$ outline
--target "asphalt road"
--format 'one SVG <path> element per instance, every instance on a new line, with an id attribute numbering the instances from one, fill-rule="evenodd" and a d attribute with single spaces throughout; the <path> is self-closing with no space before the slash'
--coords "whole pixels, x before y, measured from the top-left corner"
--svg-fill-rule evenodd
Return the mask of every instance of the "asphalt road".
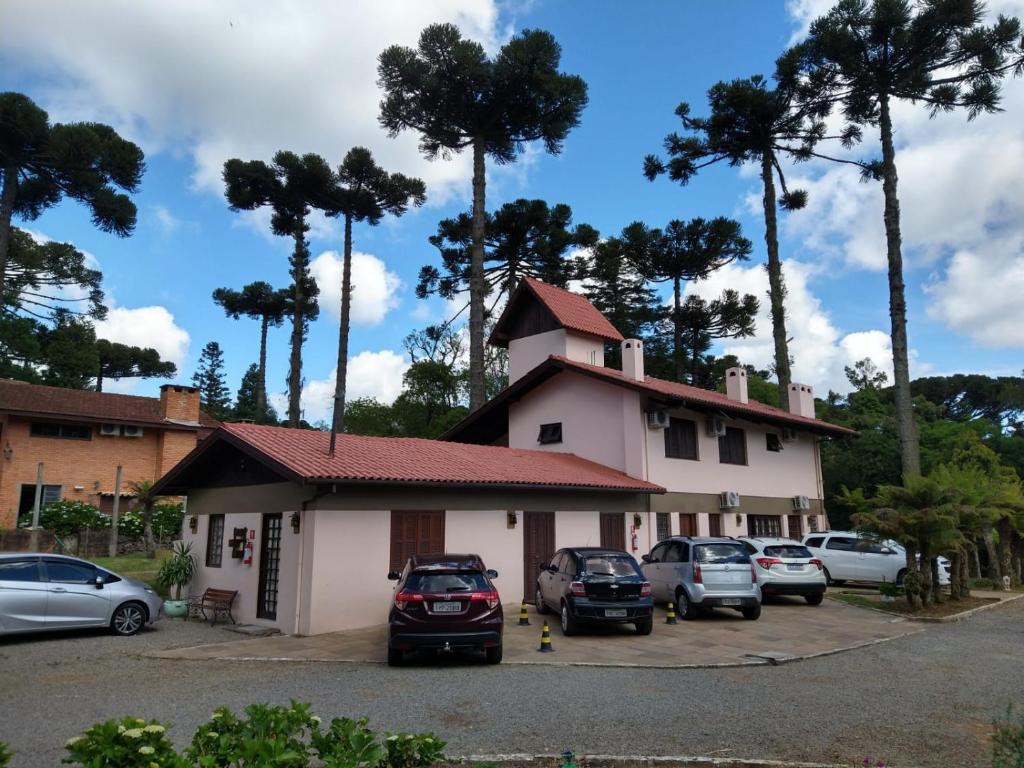
<path id="1" fill-rule="evenodd" d="M 172 736 L 182 742 L 219 704 L 237 708 L 256 701 L 287 703 L 290 698 L 311 702 L 322 717 L 367 715 L 378 730 L 434 731 L 448 741 L 450 754 L 557 752 L 570 748 L 580 753 L 732 756 L 862 764 L 866 756 L 893 766 L 986 766 L 988 725 L 1011 704 L 1024 705 L 1024 600 L 954 624 L 937 625 L 910 637 L 830 657 L 775 667 L 667 671 L 572 667 L 488 666 L 462 661 L 399 669 L 375 665 L 161 661 L 138 656 L 142 650 L 238 638 L 222 630 L 169 621 L 131 640 L 90 633 L 0 641 L 0 738 L 15 750 L 14 768 L 59 766 L 65 740 L 97 721 L 129 714 L 173 723 Z M 700 632 L 699 621 L 685 630 Z"/>

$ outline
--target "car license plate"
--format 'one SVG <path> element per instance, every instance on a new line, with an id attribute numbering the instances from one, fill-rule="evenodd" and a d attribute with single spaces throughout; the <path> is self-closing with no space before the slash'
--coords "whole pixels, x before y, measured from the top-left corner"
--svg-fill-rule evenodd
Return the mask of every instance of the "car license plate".
<path id="1" fill-rule="evenodd" d="M 456 613 L 462 611 L 462 604 L 457 601 L 452 601 L 450 602 L 434 602 L 432 606 L 433 613 Z"/>
<path id="2" fill-rule="evenodd" d="M 720 605 L 725 606 L 738 606 L 742 604 L 742 601 L 738 598 L 724 598 L 719 601 Z"/>
<path id="3" fill-rule="evenodd" d="M 626 609 L 605 609 L 605 616 L 609 618 L 622 618 L 626 617 L 627 613 Z"/>
<path id="4" fill-rule="evenodd" d="M 792 571 L 802 571 L 805 567 L 801 564 L 787 564 L 787 570 Z"/>

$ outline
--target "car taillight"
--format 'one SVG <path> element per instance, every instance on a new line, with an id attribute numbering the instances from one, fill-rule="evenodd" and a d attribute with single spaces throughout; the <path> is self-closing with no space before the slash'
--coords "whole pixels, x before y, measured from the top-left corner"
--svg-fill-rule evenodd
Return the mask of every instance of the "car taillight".
<path id="1" fill-rule="evenodd" d="M 573 581 L 570 585 L 570 594 L 574 596 L 583 597 L 586 595 L 584 583 L 577 581 Z"/>
<path id="2" fill-rule="evenodd" d="M 823 562 L 819 559 L 810 559 L 809 564 L 816 566 L 819 570 L 823 570 Z"/>
<path id="3" fill-rule="evenodd" d="M 751 573 L 752 583 L 757 584 L 757 573 L 755 565 L 751 562 Z"/>
<path id="4" fill-rule="evenodd" d="M 423 602 L 425 598 L 424 594 L 416 593 L 412 593 L 400 592 L 395 595 L 395 606 L 400 610 L 405 610 L 407 606 L 411 603 Z"/>
<path id="5" fill-rule="evenodd" d="M 641 589 L 640 593 L 641 597 L 647 597 L 651 596 L 651 584 L 648 582 L 643 582 L 641 585 Z"/>
<path id="6" fill-rule="evenodd" d="M 777 558 L 763 557 L 765 558 L 757 558 L 756 561 L 761 567 L 767 570 L 771 568 L 774 565 L 784 565 L 783 561 Z"/>
<path id="7" fill-rule="evenodd" d="M 469 595 L 469 599 L 471 602 L 478 601 L 485 601 L 489 609 L 493 609 L 498 606 L 500 601 L 498 593 L 492 590 L 493 591 L 479 592 L 474 592 Z"/>
<path id="8" fill-rule="evenodd" d="M 702 578 L 701 567 L 699 563 L 694 563 L 693 568 L 693 582 L 696 584 L 702 584 Z"/>

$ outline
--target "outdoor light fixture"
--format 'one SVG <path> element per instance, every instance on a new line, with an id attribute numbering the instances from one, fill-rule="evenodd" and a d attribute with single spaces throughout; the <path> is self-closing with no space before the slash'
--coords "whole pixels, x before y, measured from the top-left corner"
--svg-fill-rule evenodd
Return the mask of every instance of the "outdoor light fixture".
<path id="1" fill-rule="evenodd" d="M 198 518 L 195 514 L 189 517 L 189 528 L 192 534 L 196 534 L 198 527 Z"/>
<path id="2" fill-rule="evenodd" d="M 300 528 L 301 520 L 299 512 L 296 511 L 291 514 L 290 520 L 292 529 L 295 534 L 297 534 L 300 532 Z"/>
<path id="3" fill-rule="evenodd" d="M 517 511 L 507 511 L 507 529 L 514 529 L 517 524 Z"/>
<path id="4" fill-rule="evenodd" d="M 740 513 L 736 513 L 735 518 L 736 525 L 739 526 L 742 524 L 743 519 L 743 515 Z"/>
<path id="5" fill-rule="evenodd" d="M 642 518 L 640 514 L 634 514 L 633 520 L 634 522 L 634 527 L 638 529 L 642 526 Z"/>
<path id="6" fill-rule="evenodd" d="M 9 460 L 13 457 L 13 449 L 9 442 L 3 447 L 3 455 L 4 459 Z"/>

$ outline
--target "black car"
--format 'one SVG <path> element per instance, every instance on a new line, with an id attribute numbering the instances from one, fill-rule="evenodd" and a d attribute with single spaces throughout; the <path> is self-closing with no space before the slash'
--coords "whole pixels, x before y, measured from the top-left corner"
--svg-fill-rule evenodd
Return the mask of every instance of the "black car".
<path id="1" fill-rule="evenodd" d="M 400 573 L 391 571 L 387 578 L 397 581 L 389 616 L 387 652 L 389 666 L 402 664 L 406 652 L 420 650 L 450 651 L 468 649 L 484 650 L 488 663 L 500 663 L 502 656 L 503 613 L 499 595 L 491 580 L 498 577 L 497 571 L 486 569 L 480 556 L 471 554 L 439 554 L 435 555 L 413 555 Z"/>
<path id="2" fill-rule="evenodd" d="M 563 634 L 570 635 L 577 633 L 581 624 L 633 623 L 639 635 L 651 634 L 653 623 L 653 606 L 650 583 L 646 581 L 634 557 L 623 551 L 607 548 L 580 547 L 560 549 L 548 563 L 541 563 L 535 598 L 537 610 L 544 615 L 553 610 L 560 612 Z"/>

